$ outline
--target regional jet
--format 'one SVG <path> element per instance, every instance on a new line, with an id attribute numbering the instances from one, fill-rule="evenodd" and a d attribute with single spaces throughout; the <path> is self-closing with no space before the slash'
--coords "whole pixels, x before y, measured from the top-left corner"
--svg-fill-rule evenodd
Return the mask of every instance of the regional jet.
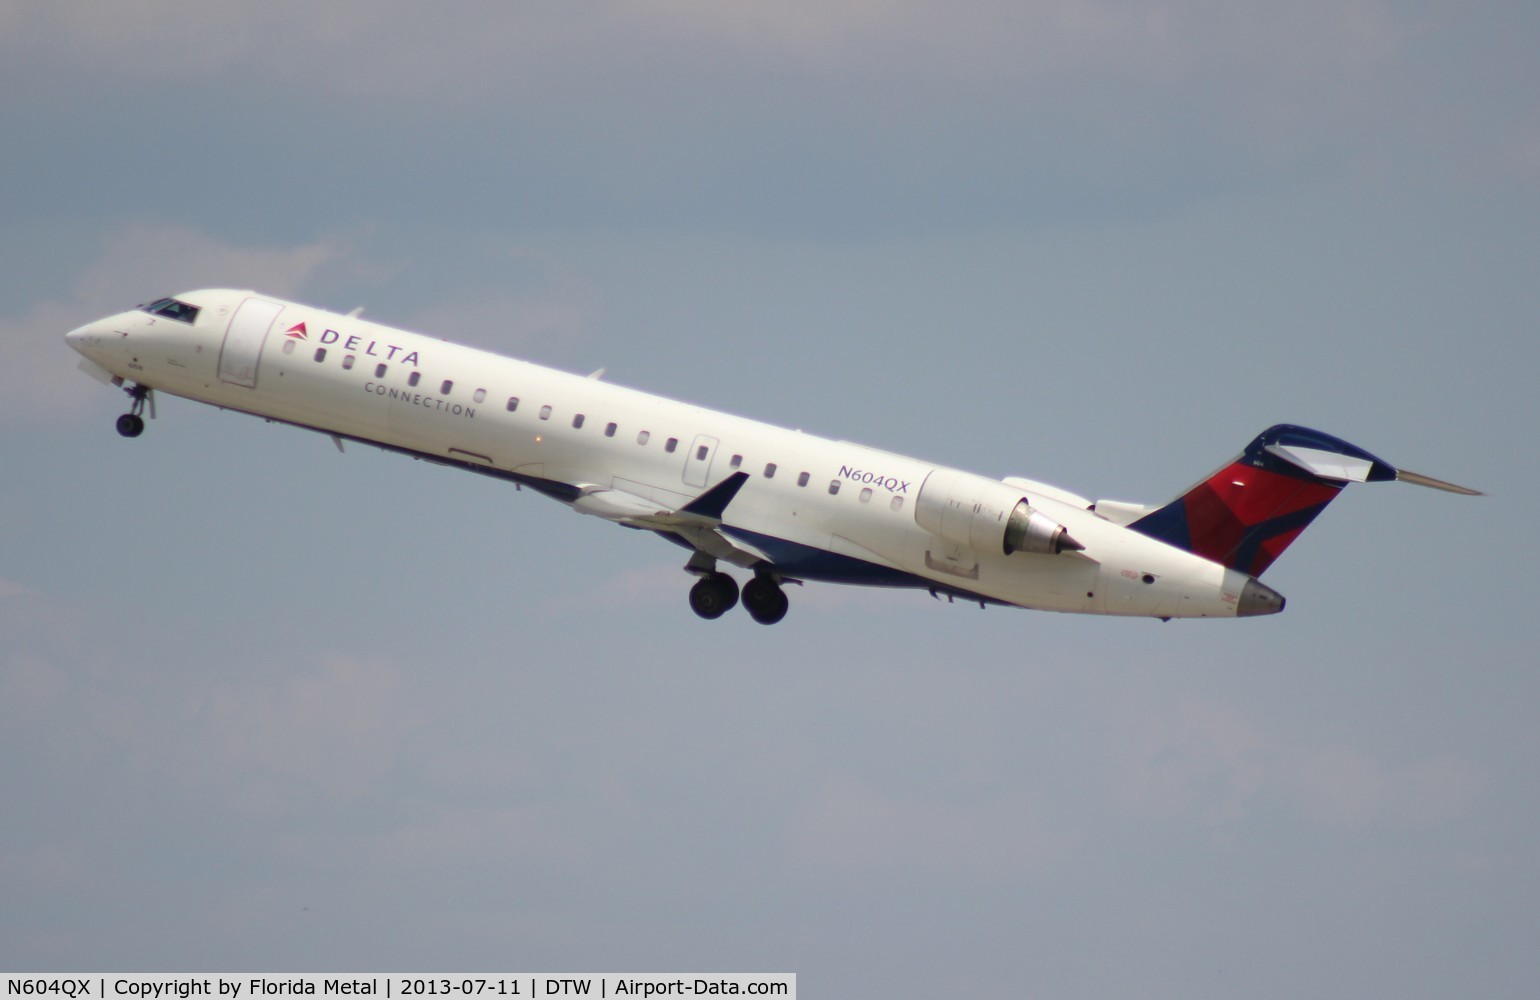
<path id="1" fill-rule="evenodd" d="M 1476 491 L 1406 471 L 1329 434 L 1283 423 L 1263 431 L 1235 458 L 1167 504 L 1152 506 L 1088 498 L 1026 478 L 996 479 L 844 441 L 826 439 L 612 384 L 416 334 L 250 291 L 204 290 L 161 299 L 83 326 L 65 335 L 87 373 L 128 393 L 130 409 L 116 420 L 121 436 L 138 437 L 161 392 L 317 431 L 337 442 L 354 441 L 501 479 L 544 494 L 583 514 L 655 534 L 688 550 L 689 606 L 702 618 L 716 619 L 739 603 L 760 624 L 780 622 L 789 608 L 784 586 L 810 581 L 922 589 L 937 597 L 1042 610 L 1166 619 L 1256 617 L 1283 611 L 1285 599 L 1258 578 L 1348 483 L 1398 480 L 1466 495 Z M 742 588 L 726 566 L 747 576 Z"/>

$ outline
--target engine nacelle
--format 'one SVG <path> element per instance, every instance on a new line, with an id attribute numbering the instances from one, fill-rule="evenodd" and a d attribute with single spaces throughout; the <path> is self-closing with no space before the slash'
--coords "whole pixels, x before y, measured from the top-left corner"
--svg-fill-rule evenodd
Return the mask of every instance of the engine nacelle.
<path id="1" fill-rule="evenodd" d="M 1070 536 L 1063 525 L 1033 507 L 1021 491 L 1006 484 L 955 470 L 938 469 L 931 472 L 922 485 L 916 501 L 915 516 L 918 524 L 935 535 L 978 552 L 1058 554 L 1065 551 L 1078 551 L 1085 547 Z"/>

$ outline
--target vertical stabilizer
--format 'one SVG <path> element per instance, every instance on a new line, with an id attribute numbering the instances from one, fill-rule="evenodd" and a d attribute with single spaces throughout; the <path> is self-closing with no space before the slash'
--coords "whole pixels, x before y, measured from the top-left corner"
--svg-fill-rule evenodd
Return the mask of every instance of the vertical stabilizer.
<path id="1" fill-rule="evenodd" d="M 1255 577 L 1264 572 L 1349 482 L 1386 481 L 1398 479 L 1397 470 L 1376 456 L 1330 435 L 1293 425 L 1274 425 L 1253 440 L 1242 454 L 1170 503 L 1129 525 L 1134 530 Z"/>

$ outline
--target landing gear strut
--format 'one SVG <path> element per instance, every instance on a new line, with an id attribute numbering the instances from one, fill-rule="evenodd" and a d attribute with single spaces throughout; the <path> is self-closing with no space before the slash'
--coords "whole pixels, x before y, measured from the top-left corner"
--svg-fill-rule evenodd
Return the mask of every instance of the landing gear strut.
<path id="1" fill-rule="evenodd" d="M 119 434 L 128 438 L 138 437 L 143 431 L 145 426 L 142 415 L 148 401 L 153 417 L 153 403 L 152 390 L 144 386 L 124 387 L 132 400 L 130 412 L 119 417 L 116 422 L 116 428 Z"/>

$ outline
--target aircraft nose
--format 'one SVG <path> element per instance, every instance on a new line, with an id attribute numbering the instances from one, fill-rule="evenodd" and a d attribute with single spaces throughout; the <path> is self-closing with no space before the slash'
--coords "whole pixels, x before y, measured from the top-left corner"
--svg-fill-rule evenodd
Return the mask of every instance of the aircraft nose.
<path id="1" fill-rule="evenodd" d="M 114 324 L 109 321 L 98 320 L 67 332 L 64 337 L 66 343 L 79 354 L 93 362 L 110 367 L 114 352 L 113 348 L 127 336 L 127 328 L 115 329 Z"/>
<path id="2" fill-rule="evenodd" d="M 64 339 L 71 348 L 82 354 L 88 354 L 90 347 L 97 342 L 98 336 L 93 324 L 89 324 L 65 333 Z"/>

